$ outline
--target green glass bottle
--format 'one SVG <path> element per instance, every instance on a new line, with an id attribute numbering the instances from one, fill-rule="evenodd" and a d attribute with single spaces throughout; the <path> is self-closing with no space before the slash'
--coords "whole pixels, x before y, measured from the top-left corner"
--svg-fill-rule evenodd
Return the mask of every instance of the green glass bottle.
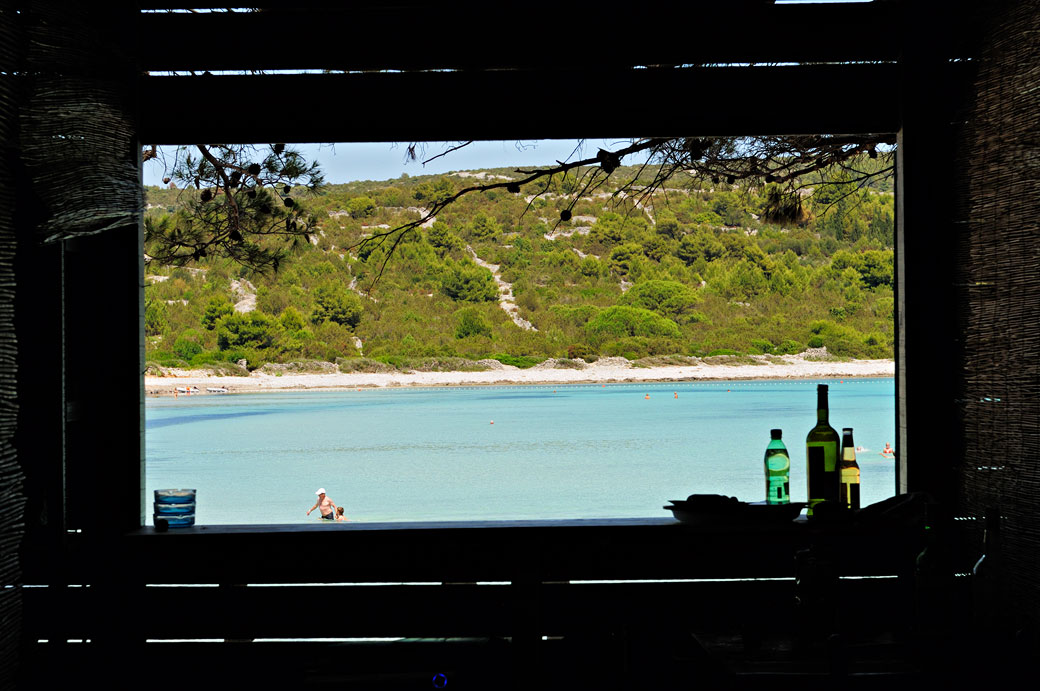
<path id="1" fill-rule="evenodd" d="M 852 428 L 843 428 L 842 451 L 839 473 L 840 477 L 839 500 L 851 509 L 855 510 L 860 508 L 860 469 L 856 460 L 855 448 Z"/>
<path id="2" fill-rule="evenodd" d="M 764 460 L 766 479 L 766 498 L 767 504 L 786 504 L 790 503 L 789 486 L 790 460 L 788 451 L 782 440 L 782 429 L 771 429 L 771 440 L 766 448 Z"/>
<path id="3" fill-rule="evenodd" d="M 807 451 L 808 515 L 812 517 L 814 506 L 822 501 L 838 501 L 839 483 L 838 463 L 840 439 L 837 432 L 829 425 L 828 385 L 818 385 L 817 424 L 809 433 L 806 440 Z"/>

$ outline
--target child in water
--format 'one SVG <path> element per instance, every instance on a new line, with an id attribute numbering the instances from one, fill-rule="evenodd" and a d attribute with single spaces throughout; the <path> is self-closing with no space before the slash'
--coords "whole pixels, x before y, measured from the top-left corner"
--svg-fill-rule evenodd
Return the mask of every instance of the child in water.
<path id="1" fill-rule="evenodd" d="M 344 508 L 341 506 L 336 506 L 336 516 L 335 521 L 349 521 L 349 519 L 344 516 Z"/>

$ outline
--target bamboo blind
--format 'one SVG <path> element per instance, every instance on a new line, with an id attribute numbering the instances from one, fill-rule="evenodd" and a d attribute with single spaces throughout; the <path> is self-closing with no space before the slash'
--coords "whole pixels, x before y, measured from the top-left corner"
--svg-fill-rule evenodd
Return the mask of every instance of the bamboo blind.
<path id="1" fill-rule="evenodd" d="M 959 397 L 964 452 L 957 475 L 961 515 L 977 519 L 977 555 L 983 552 L 981 524 L 986 513 L 1000 514 L 1000 554 L 988 554 L 988 578 L 995 582 L 999 602 L 977 603 L 977 607 L 999 604 L 998 609 L 1037 621 L 1040 613 L 1040 525 L 1038 515 L 1040 492 L 1040 133 L 1040 39 L 1040 6 L 1036 3 L 1005 3 L 999 12 L 987 7 L 979 36 L 981 49 L 973 91 L 958 136 L 954 218 L 959 227 L 957 279 L 963 350 Z"/>

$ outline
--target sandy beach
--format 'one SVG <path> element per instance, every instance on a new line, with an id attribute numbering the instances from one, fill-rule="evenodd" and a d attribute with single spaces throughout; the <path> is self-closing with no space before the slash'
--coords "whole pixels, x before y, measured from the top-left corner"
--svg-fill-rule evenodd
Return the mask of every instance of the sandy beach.
<path id="1" fill-rule="evenodd" d="M 171 369 L 166 371 L 167 376 L 145 376 L 145 390 L 148 395 L 173 395 L 177 389 L 193 388 L 192 394 L 206 395 L 209 389 L 226 389 L 228 393 L 242 393 L 293 390 L 330 390 L 350 388 L 525 384 L 554 384 L 723 380 L 894 377 L 894 360 L 860 360 L 838 361 L 820 360 L 803 355 L 751 356 L 755 364 L 724 364 L 699 361 L 690 365 L 651 367 L 636 367 L 623 358 L 604 358 L 580 368 L 558 366 L 553 359 L 526 369 L 495 363 L 496 367 L 485 371 L 468 372 L 456 371 L 298 374 L 289 372 L 277 374 L 254 372 L 248 376 L 208 376 L 201 371 Z"/>

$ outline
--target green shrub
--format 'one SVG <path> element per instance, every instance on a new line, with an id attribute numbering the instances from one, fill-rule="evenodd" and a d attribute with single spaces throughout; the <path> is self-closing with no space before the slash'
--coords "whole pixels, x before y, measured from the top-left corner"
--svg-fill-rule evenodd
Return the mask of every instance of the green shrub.
<path id="1" fill-rule="evenodd" d="M 186 368 L 190 364 L 175 353 L 168 350 L 156 350 L 148 354 L 148 361 L 155 363 L 163 367 Z"/>
<path id="2" fill-rule="evenodd" d="M 764 363 L 749 356 L 737 353 L 729 354 L 711 355 L 703 359 L 704 363 L 711 365 L 723 365 L 727 366 L 750 365 L 760 365 Z"/>
<path id="3" fill-rule="evenodd" d="M 569 358 L 559 358 L 555 360 L 555 368 L 560 369 L 583 369 L 586 363 L 581 360 Z"/>
<path id="4" fill-rule="evenodd" d="M 303 317 L 295 307 L 289 306 L 282 311 L 279 319 L 282 326 L 286 331 L 291 333 L 303 330 L 306 325 Z"/>
<path id="5" fill-rule="evenodd" d="M 437 249 L 442 250 L 442 254 L 449 251 L 457 251 L 463 249 L 465 244 L 460 237 L 452 231 L 449 226 L 441 221 L 435 221 L 427 231 L 426 237 L 429 244 Z"/>
<path id="6" fill-rule="evenodd" d="M 693 223 L 701 225 L 718 226 L 722 225 L 723 219 L 720 215 L 712 211 L 705 211 L 695 215 L 690 219 Z"/>
<path id="7" fill-rule="evenodd" d="M 256 349 L 244 348 L 234 348 L 224 351 L 205 351 L 194 356 L 190 363 L 190 367 L 198 369 L 208 369 L 212 366 L 219 367 L 230 365 L 238 367 L 237 362 L 246 360 L 248 370 L 256 369 L 269 361 L 269 356 Z"/>
<path id="8" fill-rule="evenodd" d="M 271 374 L 293 373 L 296 374 L 317 374 L 334 373 L 339 369 L 336 364 L 331 362 L 319 360 L 298 360 L 285 363 L 267 363 L 260 368 L 263 372 Z"/>
<path id="9" fill-rule="evenodd" d="M 595 362 L 598 358 L 598 353 L 588 345 L 583 343 L 568 345 L 567 353 L 569 359 L 581 359 L 588 363 Z"/>
<path id="10" fill-rule="evenodd" d="M 212 376 L 249 376 L 249 370 L 235 363 L 227 362 L 214 362 L 204 364 L 198 368 L 207 372 Z"/>
<path id="11" fill-rule="evenodd" d="M 693 309 L 698 301 L 698 296 L 687 286 L 676 281 L 662 280 L 649 280 L 639 282 L 625 293 L 618 302 L 619 305 L 625 305 L 642 308 L 652 311 L 676 321 L 684 321 L 686 316 L 693 313 Z"/>
<path id="12" fill-rule="evenodd" d="M 258 311 L 253 311 L 248 313 L 234 313 L 224 317 L 219 320 L 216 327 L 218 347 L 222 350 L 228 350 L 233 348 L 264 349 L 273 346 L 280 332 L 281 328 L 277 320 Z"/>
<path id="13" fill-rule="evenodd" d="M 593 305 L 566 306 L 562 305 L 553 305 L 549 307 L 549 312 L 557 317 L 565 323 L 574 326 L 583 326 L 591 319 L 599 313 L 601 309 Z"/>
<path id="14" fill-rule="evenodd" d="M 194 329 L 187 329 L 179 335 L 174 343 L 173 350 L 180 358 L 190 361 L 196 355 L 203 352 L 204 348 L 200 341 L 200 336 Z"/>
<path id="15" fill-rule="evenodd" d="M 516 356 L 504 354 L 491 355 L 491 359 L 497 360 L 503 364 L 517 367 L 523 369 L 529 368 L 543 361 L 545 358 L 530 356 Z"/>
<path id="16" fill-rule="evenodd" d="M 590 319 L 585 328 L 590 341 L 594 344 L 612 338 L 661 336 L 678 339 L 680 335 L 679 327 L 674 321 L 643 308 L 616 305 L 603 310 Z"/>
<path id="17" fill-rule="evenodd" d="M 406 370 L 409 358 L 399 355 L 377 355 L 375 359 L 397 370 Z"/>
<path id="18" fill-rule="evenodd" d="M 452 299 L 457 301 L 480 302 L 493 301 L 498 299 L 498 288 L 490 271 L 478 266 L 470 260 L 466 259 L 459 262 L 448 261 L 445 271 L 441 279 L 441 289 L 443 293 Z"/>
<path id="19" fill-rule="evenodd" d="M 649 339 L 642 337 L 629 337 L 606 343 L 602 348 L 606 356 L 623 357 L 629 360 L 635 360 L 646 357 L 650 354 Z"/>
<path id="20" fill-rule="evenodd" d="M 335 362 L 341 372 L 348 373 L 358 372 L 359 373 L 378 373 L 396 371 L 395 367 L 373 359 L 362 357 L 338 357 Z"/>
<path id="21" fill-rule="evenodd" d="M 361 196 L 350 199 L 346 205 L 346 209 L 352 218 L 356 219 L 363 218 L 370 216 L 375 212 L 377 206 L 375 200 L 366 196 Z"/>
<path id="22" fill-rule="evenodd" d="M 209 363 L 218 362 L 225 362 L 234 361 L 229 359 L 224 351 L 203 351 L 195 354 L 191 359 L 190 362 L 193 367 L 198 367 Z"/>
<path id="23" fill-rule="evenodd" d="M 810 347 L 820 347 L 812 344 L 819 343 L 827 348 L 830 354 L 840 357 L 851 357 L 855 358 L 884 356 L 888 351 L 887 345 L 881 346 L 882 340 L 887 340 L 864 334 L 852 327 L 845 324 L 840 324 L 827 320 L 820 320 L 812 323 L 809 328 L 814 335 L 809 342 Z"/>
<path id="24" fill-rule="evenodd" d="M 583 258 L 579 266 L 579 270 L 582 275 L 588 277 L 598 277 L 602 275 L 603 265 L 600 261 L 594 257 L 587 257 Z"/>
<path id="25" fill-rule="evenodd" d="M 477 307 L 469 307 L 459 310 L 455 315 L 456 319 L 455 338 L 461 339 L 473 336 L 482 336 L 488 338 L 492 338 L 492 327 L 486 316 Z"/>
<path id="26" fill-rule="evenodd" d="M 626 243 L 615 247 L 611 250 L 608 261 L 611 269 L 621 276 L 628 276 L 636 272 L 642 260 L 643 250 L 640 245 L 633 243 Z"/>
<path id="27" fill-rule="evenodd" d="M 466 358 L 456 357 L 421 357 L 419 358 L 408 358 L 403 361 L 404 368 L 414 371 L 428 372 L 485 371 L 490 368 L 486 365 Z"/>
<path id="28" fill-rule="evenodd" d="M 473 238 L 480 240 L 493 240 L 501 231 L 501 226 L 495 219 L 482 212 L 478 212 L 473 218 L 467 229 Z"/>
<path id="29" fill-rule="evenodd" d="M 801 353 L 805 348 L 805 346 L 791 339 L 786 339 L 774 349 L 773 354 L 779 355 L 792 354 L 790 355 Z"/>
<path id="30" fill-rule="evenodd" d="M 676 355 L 653 355 L 641 358 L 631 363 L 633 367 L 643 368 L 673 366 L 693 366 L 700 363 L 696 358 L 674 354 Z"/>
<path id="31" fill-rule="evenodd" d="M 751 345 L 751 350 L 753 354 L 772 354 L 776 351 L 773 343 L 765 339 L 753 338 L 750 343 Z"/>
<path id="32" fill-rule="evenodd" d="M 214 297 L 208 302 L 201 320 L 202 326 L 208 330 L 214 330 L 219 320 L 228 316 L 234 313 L 234 309 L 231 303 L 226 299 L 219 297 Z"/>
<path id="33" fill-rule="evenodd" d="M 312 323 L 317 324 L 332 322 L 353 329 L 357 327 L 361 320 L 363 307 L 360 297 L 350 291 L 341 284 L 330 282 L 320 285 L 314 292 L 314 306 L 311 318 Z"/>
<path id="34" fill-rule="evenodd" d="M 147 356 L 147 360 L 157 362 L 172 359 L 179 359 L 172 351 L 165 349 L 154 349 L 149 352 Z"/>
<path id="35" fill-rule="evenodd" d="M 145 334 L 151 336 L 162 335 L 168 331 L 169 327 L 166 304 L 162 300 L 148 298 L 145 304 L 145 317 L 144 322 Z"/>

